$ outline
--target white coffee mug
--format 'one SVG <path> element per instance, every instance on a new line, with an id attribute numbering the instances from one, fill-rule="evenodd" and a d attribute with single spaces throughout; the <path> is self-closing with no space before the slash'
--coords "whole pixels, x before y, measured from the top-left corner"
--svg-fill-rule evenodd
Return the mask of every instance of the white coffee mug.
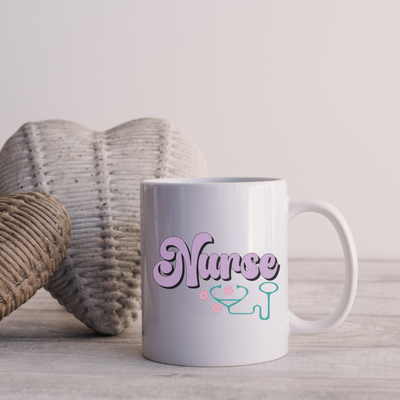
<path id="1" fill-rule="evenodd" d="M 354 302 L 357 284 L 357 259 L 355 246 L 348 225 L 339 211 L 329 204 L 321 201 L 292 199 L 287 196 L 286 181 L 281 179 L 255 178 L 189 178 L 145 180 L 141 184 L 142 285 L 143 356 L 149 359 L 163 363 L 186 366 L 231 366 L 258 363 L 277 359 L 287 354 L 289 334 L 315 334 L 331 330 L 344 321 Z M 288 310 L 288 276 L 287 231 L 289 219 L 306 211 L 317 212 L 327 217 L 333 224 L 340 238 L 344 253 L 346 273 L 344 290 L 340 303 L 334 312 L 325 319 L 311 322 L 300 319 Z"/>

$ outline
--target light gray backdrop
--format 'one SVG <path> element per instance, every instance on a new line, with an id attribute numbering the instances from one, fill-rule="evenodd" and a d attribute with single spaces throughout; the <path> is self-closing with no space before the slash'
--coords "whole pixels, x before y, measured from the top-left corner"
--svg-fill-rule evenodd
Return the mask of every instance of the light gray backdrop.
<path id="1" fill-rule="evenodd" d="M 132 119 L 150 116 L 172 120 L 193 137 L 208 160 L 211 176 L 270 176 L 287 178 L 290 196 L 320 198 L 335 204 L 347 219 L 354 234 L 360 258 L 400 259 L 400 180 L 400 1 L 372 0 L 355 1 L 161 0 L 126 1 L 74 0 L 0 0 L 0 146 L 25 122 L 56 118 L 68 119 L 98 130 L 104 130 Z M 292 222 L 290 230 L 290 257 L 342 258 L 341 248 L 332 228 L 321 216 L 303 215 Z"/>

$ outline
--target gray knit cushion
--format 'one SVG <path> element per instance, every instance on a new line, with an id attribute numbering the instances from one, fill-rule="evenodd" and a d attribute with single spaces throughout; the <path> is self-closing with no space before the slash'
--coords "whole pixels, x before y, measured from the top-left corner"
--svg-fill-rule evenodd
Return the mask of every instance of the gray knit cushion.
<path id="1" fill-rule="evenodd" d="M 91 328 L 100 333 L 111 335 L 118 334 L 136 318 L 140 307 L 140 207 L 139 184 L 142 179 L 161 177 L 207 176 L 206 163 L 196 144 L 183 132 L 168 121 L 148 118 L 132 121 L 104 132 L 96 132 L 74 123 L 60 120 L 53 120 L 24 124 L 6 143 L 0 153 L 0 196 L 15 192 L 44 191 L 50 193 L 61 201 L 67 210 L 72 223 L 71 241 L 65 259 L 50 280 L 46 288 L 66 309 Z"/>

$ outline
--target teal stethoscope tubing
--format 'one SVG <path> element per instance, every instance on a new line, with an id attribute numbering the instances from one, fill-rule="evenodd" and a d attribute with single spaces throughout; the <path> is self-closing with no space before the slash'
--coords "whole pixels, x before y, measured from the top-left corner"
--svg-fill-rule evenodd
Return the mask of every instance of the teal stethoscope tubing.
<path id="1" fill-rule="evenodd" d="M 266 318 L 262 317 L 262 309 L 260 305 L 255 305 L 252 312 L 242 313 L 244 312 L 232 312 L 231 309 L 232 307 L 244 299 L 248 294 L 249 290 L 243 286 L 237 285 L 236 288 L 243 288 L 246 292 L 244 296 L 240 299 L 220 299 L 216 298 L 213 294 L 213 290 L 217 288 L 221 288 L 221 285 L 215 286 L 210 289 L 210 295 L 219 303 L 227 307 L 229 313 L 235 315 L 250 315 L 255 313 L 256 308 L 259 308 L 259 316 L 261 320 L 268 320 L 270 317 L 270 296 L 274 293 L 279 289 L 278 285 L 272 282 L 264 282 L 259 285 L 259 290 L 267 295 L 268 299 L 267 300 L 267 308 L 268 310 Z M 275 286 L 275 290 L 271 292 L 266 292 L 261 288 L 266 284 L 271 284 Z M 232 302 L 232 304 L 226 304 L 223 302 Z"/>

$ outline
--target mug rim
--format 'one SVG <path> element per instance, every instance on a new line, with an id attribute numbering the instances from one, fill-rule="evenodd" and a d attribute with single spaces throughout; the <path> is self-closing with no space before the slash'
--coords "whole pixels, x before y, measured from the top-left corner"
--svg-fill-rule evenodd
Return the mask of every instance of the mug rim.
<path id="1" fill-rule="evenodd" d="M 268 183 L 280 181 L 284 181 L 285 180 L 280 178 L 262 177 L 193 177 L 183 177 L 181 178 L 160 178 L 148 179 L 141 181 L 141 184 L 152 184 L 156 185 L 160 184 L 175 185 L 190 184 L 188 185 L 203 184 L 244 184 L 253 184 Z"/>

